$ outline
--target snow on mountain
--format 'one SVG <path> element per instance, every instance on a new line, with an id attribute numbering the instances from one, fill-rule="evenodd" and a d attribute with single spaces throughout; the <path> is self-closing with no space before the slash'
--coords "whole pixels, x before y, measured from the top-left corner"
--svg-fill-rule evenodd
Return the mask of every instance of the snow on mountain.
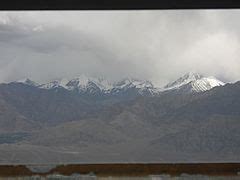
<path id="1" fill-rule="evenodd" d="M 205 91 L 212 89 L 212 88 L 218 86 L 222 86 L 226 84 L 220 81 L 214 77 L 210 77 L 204 78 L 206 77 L 199 79 L 194 82 L 192 82 L 192 86 L 194 91 L 198 92 Z"/>
<path id="2" fill-rule="evenodd" d="M 222 86 L 226 84 L 224 83 L 212 76 L 208 77 L 203 77 L 202 75 L 195 73 L 190 72 L 181 77 L 175 81 L 168 84 L 163 88 L 164 91 L 169 90 L 178 90 L 183 89 L 186 91 L 197 92 L 206 91 L 212 89 L 212 88 L 218 86 Z"/>
<path id="3" fill-rule="evenodd" d="M 115 83 L 115 87 L 120 88 L 125 88 L 134 87 L 139 89 L 144 88 L 153 88 L 153 84 L 149 81 L 144 80 L 140 80 L 131 78 L 127 78 L 119 82 Z"/>
<path id="4" fill-rule="evenodd" d="M 112 91 L 115 94 L 121 91 L 125 91 L 132 88 L 137 89 L 138 93 L 142 95 L 146 94 L 153 95 L 157 93 L 158 93 L 158 89 L 154 87 L 154 86 L 151 82 L 146 80 L 142 80 L 130 78 L 127 78 L 123 80 L 114 84 L 114 87 Z"/>
<path id="5" fill-rule="evenodd" d="M 69 81 L 67 84 L 68 89 L 72 90 L 75 89 L 83 90 L 83 91 L 88 89 L 92 87 L 97 88 L 101 91 L 105 91 L 111 89 L 112 87 L 112 85 L 106 80 L 102 78 L 96 78 L 88 77 L 84 75 L 82 75 Z"/>
<path id="6" fill-rule="evenodd" d="M 164 89 L 168 89 L 166 90 L 172 89 L 176 89 L 191 82 L 195 81 L 202 78 L 203 76 L 199 74 L 191 72 L 189 72 L 173 82 L 170 83 L 165 86 Z"/>
<path id="7" fill-rule="evenodd" d="M 80 92 L 88 92 L 93 93 L 100 92 L 104 92 L 112 88 L 112 85 L 106 80 L 102 78 L 96 78 L 88 77 L 84 75 L 81 75 L 81 76 L 74 78 L 70 80 L 64 78 L 62 79 L 55 80 L 45 84 L 40 85 L 39 87 L 44 89 L 48 89 L 63 88 L 69 90 L 76 90 Z"/>
<path id="8" fill-rule="evenodd" d="M 178 79 L 168 84 L 162 88 L 158 88 L 153 85 L 150 81 L 131 78 L 127 78 L 115 83 L 111 83 L 103 78 L 96 78 L 90 77 L 83 75 L 77 77 L 70 80 L 65 78 L 56 80 L 40 85 L 28 79 L 23 79 L 16 82 L 18 82 L 45 89 L 49 89 L 62 88 L 73 91 L 92 93 L 97 94 L 95 93 L 113 94 L 115 95 L 119 93 L 124 93 L 129 90 L 136 92 L 142 95 L 156 95 L 163 91 L 176 90 L 180 90 L 184 92 L 198 92 L 210 90 L 214 87 L 218 86 L 222 86 L 226 83 L 224 83 L 214 77 L 205 77 L 197 73 L 190 72 L 184 75 Z"/>
<path id="9" fill-rule="evenodd" d="M 55 80 L 45 84 L 40 85 L 39 87 L 45 89 L 50 89 L 59 88 L 63 88 L 67 89 L 69 88 L 65 85 L 68 83 L 68 80 L 64 78 L 62 79 Z"/>
<path id="10" fill-rule="evenodd" d="M 39 86 L 39 84 L 27 78 L 23 78 L 25 79 L 21 79 L 17 81 L 14 82 L 19 83 L 25 84 L 31 86 Z"/>
<path id="11" fill-rule="evenodd" d="M 45 84 L 40 85 L 39 87 L 41 88 L 48 89 L 60 88 L 64 88 L 68 90 L 76 90 L 80 92 L 100 93 L 104 93 L 107 94 L 111 93 L 115 94 L 121 91 L 125 91 L 132 88 L 137 89 L 140 95 L 141 94 L 148 93 L 153 94 L 157 93 L 157 90 L 150 81 L 133 79 L 131 78 L 127 78 L 119 82 L 115 83 L 111 83 L 107 80 L 103 78 L 96 78 L 90 77 L 83 75 L 79 76 L 70 80 L 65 79 L 55 80 Z"/>

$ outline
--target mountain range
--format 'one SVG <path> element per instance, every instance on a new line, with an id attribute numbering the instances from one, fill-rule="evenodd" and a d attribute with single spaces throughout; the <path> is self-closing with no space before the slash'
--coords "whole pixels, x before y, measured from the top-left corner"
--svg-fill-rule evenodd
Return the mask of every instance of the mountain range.
<path id="1" fill-rule="evenodd" d="M 150 81 L 127 78 L 119 82 L 111 83 L 102 78 L 91 78 L 83 75 L 70 80 L 62 79 L 40 84 L 28 79 L 7 83 L 0 84 L 0 163 L 79 163 L 102 162 L 198 162 L 240 161 L 240 143 L 240 110 L 240 82 L 227 84 L 213 77 L 205 77 L 196 73 L 188 73 L 163 87 L 155 87 Z"/>
<path id="2" fill-rule="evenodd" d="M 163 87 L 155 87 L 150 81 L 146 80 L 142 80 L 131 78 L 126 78 L 118 82 L 111 83 L 105 79 L 101 78 L 96 78 L 88 77 L 84 75 L 69 80 L 65 78 L 56 80 L 41 84 L 35 82 L 27 78 L 13 82 L 16 83 L 21 83 L 32 86 L 44 89 L 63 89 L 71 91 L 76 91 L 80 93 L 95 94 L 117 94 L 126 91 L 130 89 L 135 89 L 138 94 L 143 95 L 157 95 L 164 91 L 175 90 L 187 92 L 198 92 L 210 90 L 214 87 L 219 86 L 223 86 L 225 83 L 219 80 L 214 77 L 205 77 L 197 73 L 190 72 L 184 75 L 175 81 L 171 82 Z"/>

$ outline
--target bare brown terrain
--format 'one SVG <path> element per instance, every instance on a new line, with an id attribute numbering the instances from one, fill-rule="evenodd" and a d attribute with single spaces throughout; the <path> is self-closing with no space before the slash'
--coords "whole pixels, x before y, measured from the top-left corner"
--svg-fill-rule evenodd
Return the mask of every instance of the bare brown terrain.
<path id="1" fill-rule="evenodd" d="M 0 177 L 12 176 L 10 177 L 17 176 L 22 176 L 43 175 L 56 174 L 56 173 L 64 175 L 71 175 L 75 173 L 84 174 L 88 174 L 93 173 L 98 176 L 140 176 L 153 175 L 168 174 L 173 176 L 177 176 L 183 174 L 183 173 L 192 175 L 197 174 L 212 176 L 233 176 L 238 175 L 238 172 L 240 172 L 240 163 L 197 163 L 193 164 L 78 164 L 60 165 L 56 167 L 45 173 L 41 173 L 33 172 L 24 165 L 0 165 Z"/>

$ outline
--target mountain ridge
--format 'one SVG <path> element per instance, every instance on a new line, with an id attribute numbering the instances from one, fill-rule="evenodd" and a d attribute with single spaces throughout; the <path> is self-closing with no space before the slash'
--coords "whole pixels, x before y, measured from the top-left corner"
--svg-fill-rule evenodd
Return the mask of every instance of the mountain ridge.
<path id="1" fill-rule="evenodd" d="M 176 80 L 162 87 L 158 87 L 153 85 L 153 83 L 147 80 L 141 80 L 133 78 L 125 78 L 122 80 L 112 83 L 107 80 L 103 78 L 94 78 L 83 75 L 74 78 L 69 80 L 65 78 L 59 79 L 54 80 L 46 83 L 40 84 L 33 81 L 27 78 L 24 80 L 15 81 L 15 82 L 22 83 L 44 89 L 52 89 L 63 88 L 67 90 L 73 91 L 93 93 L 104 94 L 116 94 L 121 93 L 130 89 L 134 89 L 140 95 L 157 95 L 162 92 L 174 90 L 181 91 L 181 89 L 184 93 L 195 92 L 200 92 L 209 90 L 217 86 L 222 86 L 226 84 L 212 76 L 208 77 L 205 77 L 197 73 L 190 72 L 185 74 Z"/>

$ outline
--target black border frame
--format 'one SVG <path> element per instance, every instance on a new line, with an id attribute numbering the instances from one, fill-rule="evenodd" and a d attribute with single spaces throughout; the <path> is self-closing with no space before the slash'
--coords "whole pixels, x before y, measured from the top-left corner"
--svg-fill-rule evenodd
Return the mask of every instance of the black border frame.
<path id="1" fill-rule="evenodd" d="M 146 9 L 146 10 L 169 9 L 233 9 L 240 8 L 240 0 L 2 0 L 1 3 L 0 10 L 142 10 Z"/>

